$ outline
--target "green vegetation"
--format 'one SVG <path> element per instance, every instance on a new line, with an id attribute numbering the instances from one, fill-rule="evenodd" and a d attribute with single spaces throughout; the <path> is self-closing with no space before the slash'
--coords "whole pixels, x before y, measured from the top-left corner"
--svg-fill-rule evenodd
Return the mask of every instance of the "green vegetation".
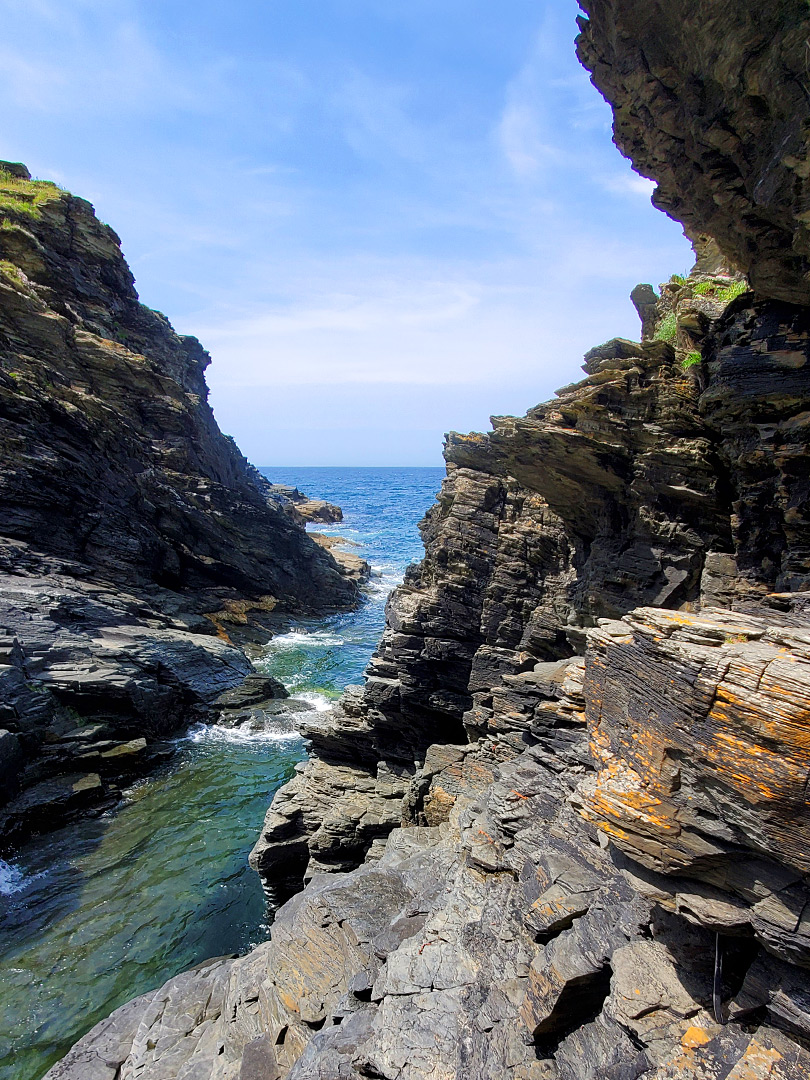
<path id="1" fill-rule="evenodd" d="M 655 340 L 670 342 L 674 341 L 677 331 L 677 319 L 674 311 L 670 311 L 662 319 L 657 328 L 655 335 Z"/>
<path id="2" fill-rule="evenodd" d="M 686 283 L 688 275 L 684 274 L 684 275 L 675 273 L 671 275 L 670 282 L 680 285 L 684 285 Z"/>
<path id="3" fill-rule="evenodd" d="M 727 304 L 741 295 L 746 292 L 748 287 L 746 281 L 738 281 L 731 284 L 719 292 L 717 298 L 722 304 Z"/>
<path id="4" fill-rule="evenodd" d="M 57 185 L 49 181 L 25 180 L 14 176 L 4 170 L 0 170 L 0 214 L 9 213 L 35 219 L 41 217 L 41 208 L 44 204 L 60 197 L 64 191 Z"/>
<path id="5" fill-rule="evenodd" d="M 717 290 L 717 286 L 714 282 L 708 281 L 702 282 L 695 285 L 694 290 L 695 295 L 703 296 L 712 294 Z"/>
<path id="6" fill-rule="evenodd" d="M 727 304 L 746 291 L 748 287 L 746 281 L 740 281 L 734 282 L 725 287 L 721 288 L 716 282 L 707 281 L 698 283 L 694 288 L 694 294 L 700 296 L 707 296 L 716 301 L 723 304 Z"/>
<path id="7" fill-rule="evenodd" d="M 21 273 L 20 269 L 13 263 L 7 260 L 0 260 L 0 273 L 11 281 L 12 284 L 18 289 L 24 289 L 26 286 L 26 282 Z"/>
<path id="8" fill-rule="evenodd" d="M 701 363 L 702 358 L 700 352 L 696 351 L 690 351 L 682 362 L 682 367 L 685 371 L 696 365 Z"/>

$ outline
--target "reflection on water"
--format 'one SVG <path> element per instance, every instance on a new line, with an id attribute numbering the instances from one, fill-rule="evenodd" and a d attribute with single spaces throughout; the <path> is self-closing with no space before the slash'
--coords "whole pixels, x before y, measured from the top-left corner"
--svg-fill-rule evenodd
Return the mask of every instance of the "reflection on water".
<path id="1" fill-rule="evenodd" d="M 246 861 L 273 793 L 289 776 L 306 751 L 293 726 L 302 713 L 281 714 L 275 730 L 257 733 L 244 729 L 198 728 L 179 741 L 176 756 L 162 771 L 132 787 L 122 805 L 113 812 L 73 824 L 28 844 L 16 859 L 0 863 L 0 1080 L 38 1080 L 75 1040 L 118 1005 L 211 956 L 243 952 L 267 935 L 262 888 Z M 359 542 L 358 553 L 370 561 L 375 573 L 367 601 L 355 612 L 299 621 L 267 646 L 259 668 L 282 679 L 294 695 L 314 710 L 325 709 L 347 683 L 358 683 L 383 626 L 385 600 L 409 562 L 422 555 L 416 525 L 438 489 L 442 470 L 284 470 L 272 470 L 273 478 L 344 506 L 346 521 L 322 529 Z"/>

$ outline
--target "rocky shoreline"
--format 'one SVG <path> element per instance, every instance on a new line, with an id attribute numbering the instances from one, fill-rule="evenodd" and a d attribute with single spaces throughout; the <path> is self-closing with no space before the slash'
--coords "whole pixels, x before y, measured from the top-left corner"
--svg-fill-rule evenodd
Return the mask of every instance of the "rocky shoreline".
<path id="1" fill-rule="evenodd" d="M 789 334 L 763 336 L 785 312 L 747 296 L 705 307 L 701 342 L 709 363 L 683 368 L 684 340 L 613 341 L 588 354 L 585 380 L 521 419 L 495 418 L 492 436 L 449 436 L 444 490 L 422 525 L 427 556 L 389 600 L 386 629 L 363 686 L 349 689 L 336 709 L 306 722 L 312 757 L 275 797 L 251 860 L 282 905 L 269 942 L 240 959 L 213 961 L 119 1010 L 91 1031 L 48 1076 L 49 1080 L 208 1077 L 226 1080 L 447 1077 L 582 1080 L 649 1076 L 786 1080 L 810 1074 L 810 1020 L 804 975 L 810 965 L 806 730 L 810 711 L 810 591 L 796 573 L 807 557 L 788 528 L 780 562 L 764 556 L 751 502 L 728 496 L 733 476 L 751 499 L 734 436 L 757 405 L 728 386 L 729 374 L 753 364 L 774 421 L 795 437 L 796 404 L 810 399 L 803 367 L 783 360 L 810 346 L 794 320 Z M 716 271 L 666 285 L 650 333 L 673 311 L 690 346 L 696 285 L 734 280 Z M 738 402 L 739 421 L 715 425 L 715 402 Z M 790 372 L 774 401 L 768 370 Z M 775 506 L 760 502 L 773 535 Z"/>
<path id="2" fill-rule="evenodd" d="M 274 799 L 251 860 L 281 900 L 270 941 L 241 958 L 214 959 L 119 1009 L 93 1029 L 48 1074 L 48 1080 L 477 1080 L 792 1080 L 810 1076 L 810 891 L 808 786 L 810 775 L 810 319 L 805 224 L 810 97 L 801 90 L 810 17 L 805 4 L 689 3 L 685 12 L 634 0 L 587 0 L 577 48 L 614 108 L 616 139 L 638 167 L 660 181 L 658 201 L 691 230 L 698 260 L 690 275 L 634 290 L 642 341 L 611 340 L 585 356 L 585 379 L 519 418 L 494 417 L 492 433 L 448 436 L 447 479 L 422 528 L 426 556 L 389 600 L 385 631 L 362 688 L 349 688 L 338 707 L 306 726 L 312 757 Z"/>
<path id="3" fill-rule="evenodd" d="M 340 509 L 269 484 L 218 430 L 209 406 L 203 371 L 210 360 L 196 339 L 177 335 L 164 317 L 140 304 L 115 232 L 97 220 L 90 204 L 49 183 L 33 181 L 24 165 L 0 163 L 0 447 L 0 851 L 64 823 L 73 814 L 109 807 L 129 784 L 169 755 L 165 737 L 194 722 L 219 718 L 222 694 L 236 688 L 253 670 L 242 646 L 269 639 L 268 623 L 296 614 L 344 609 L 358 604 L 369 567 L 350 553 L 333 553 L 306 533 L 307 520 L 340 520 Z"/>

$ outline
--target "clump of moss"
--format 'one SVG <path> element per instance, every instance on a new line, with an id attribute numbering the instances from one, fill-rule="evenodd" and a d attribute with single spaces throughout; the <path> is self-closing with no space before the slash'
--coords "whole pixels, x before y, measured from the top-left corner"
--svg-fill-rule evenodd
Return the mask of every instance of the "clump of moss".
<path id="1" fill-rule="evenodd" d="M 681 365 L 684 370 L 686 370 L 700 363 L 702 359 L 700 352 L 691 350 L 683 360 Z"/>
<path id="2" fill-rule="evenodd" d="M 41 209 L 44 204 L 61 197 L 63 190 L 56 184 L 50 181 L 26 180 L 0 169 L 0 212 L 36 219 L 41 217 Z"/>
<path id="3" fill-rule="evenodd" d="M 727 304 L 741 295 L 746 292 L 748 287 L 746 281 L 738 281 L 733 283 L 718 292 L 717 298 L 722 304 Z"/>
<path id="4" fill-rule="evenodd" d="M 7 260 L 0 260 L 0 274 L 7 279 L 17 290 L 24 290 L 26 286 L 26 281 L 17 265 Z"/>
<path id="5" fill-rule="evenodd" d="M 654 339 L 671 343 L 675 338 L 677 333 L 677 318 L 674 311 L 670 311 L 662 319 L 657 328 Z"/>
<path id="6" fill-rule="evenodd" d="M 727 304 L 747 290 L 747 285 L 745 281 L 736 281 L 722 288 L 715 282 L 707 281 L 698 283 L 693 290 L 695 295 L 704 296 L 708 296 L 720 303 Z"/>

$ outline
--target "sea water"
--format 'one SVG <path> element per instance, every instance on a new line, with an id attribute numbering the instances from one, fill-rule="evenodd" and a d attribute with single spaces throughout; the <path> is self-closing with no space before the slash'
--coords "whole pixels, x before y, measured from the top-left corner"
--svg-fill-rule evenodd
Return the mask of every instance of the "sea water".
<path id="1" fill-rule="evenodd" d="M 272 795 L 306 753 L 291 716 L 281 731 L 259 733 L 200 727 L 181 736 L 171 765 L 132 787 L 116 811 L 75 823 L 29 843 L 14 859 L 0 862 L 0 1080 L 37 1080 L 85 1031 L 119 1005 L 209 957 L 243 952 L 268 936 L 262 889 L 246 861 Z M 350 683 L 357 683 L 381 633 L 387 596 L 422 550 L 416 525 L 439 489 L 443 469 L 319 469 L 263 468 L 272 481 L 297 486 L 308 495 L 339 504 L 344 510 L 344 522 L 315 528 L 358 544 L 350 549 L 371 563 L 373 574 L 365 601 L 356 611 L 315 619 L 300 619 L 270 642 L 257 666 L 283 680 L 294 697 L 321 711 Z"/>

